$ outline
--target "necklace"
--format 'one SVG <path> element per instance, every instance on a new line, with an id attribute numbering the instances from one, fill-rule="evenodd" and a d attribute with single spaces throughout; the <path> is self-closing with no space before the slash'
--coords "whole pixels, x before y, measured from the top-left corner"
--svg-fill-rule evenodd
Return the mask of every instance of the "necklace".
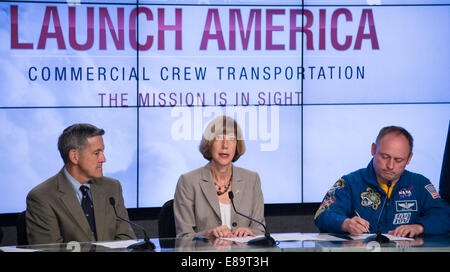
<path id="1" fill-rule="evenodd" d="M 216 187 L 216 191 L 218 196 L 222 195 L 226 192 L 227 192 L 231 184 L 231 177 L 227 185 L 225 186 L 220 186 L 215 182 L 214 182 Z"/>
<path id="2" fill-rule="evenodd" d="M 222 195 L 227 192 L 230 186 L 231 186 L 232 174 L 232 172 L 229 179 L 226 185 L 222 185 L 217 184 L 216 180 L 218 180 L 217 176 L 215 172 L 216 171 L 212 171 L 214 178 L 214 183 L 216 187 L 216 192 L 218 196 Z"/>

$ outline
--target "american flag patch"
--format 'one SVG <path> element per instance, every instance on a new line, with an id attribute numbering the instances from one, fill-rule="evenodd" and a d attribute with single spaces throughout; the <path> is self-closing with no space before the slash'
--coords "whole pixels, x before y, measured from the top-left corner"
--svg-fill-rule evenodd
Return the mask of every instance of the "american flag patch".
<path id="1" fill-rule="evenodd" d="M 433 199 L 440 198 L 440 196 L 439 194 L 436 190 L 433 184 L 429 184 L 425 186 L 425 189 L 430 193 L 433 198 Z"/>

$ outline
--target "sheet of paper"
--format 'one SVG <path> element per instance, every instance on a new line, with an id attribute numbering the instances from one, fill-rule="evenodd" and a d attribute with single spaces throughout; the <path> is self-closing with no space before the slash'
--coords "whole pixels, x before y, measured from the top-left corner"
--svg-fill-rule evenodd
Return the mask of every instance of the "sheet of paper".
<path id="1" fill-rule="evenodd" d="M 329 235 L 325 234 L 313 235 L 308 235 L 297 233 L 279 233 L 277 234 L 272 234 L 272 236 L 275 240 L 280 241 L 340 241 L 344 240 L 344 239 Z"/>
<path id="2" fill-rule="evenodd" d="M 220 239 L 222 239 L 231 241 L 239 243 L 246 243 L 253 239 L 261 237 L 264 237 L 264 235 L 260 235 L 258 236 L 254 236 L 256 237 L 251 236 L 243 237 L 225 238 L 225 237 Z"/>
<path id="3" fill-rule="evenodd" d="M 403 237 L 399 237 L 387 234 L 382 234 L 391 240 L 392 241 L 412 241 L 415 239 L 411 238 Z M 361 234 L 359 235 L 348 235 L 354 240 L 363 240 L 371 236 L 376 234 Z"/>
<path id="4" fill-rule="evenodd" d="M 0 251 L 1 250 L 4 252 L 35 252 L 40 251 L 42 250 L 31 249 L 27 249 L 11 247 L 0 247 Z"/>
<path id="5" fill-rule="evenodd" d="M 344 241 L 345 239 L 340 238 L 330 235 L 326 234 L 312 235 L 308 235 L 297 233 L 276 233 L 270 235 L 277 241 L 312 241 Z M 258 235 L 260 236 L 252 237 L 249 236 L 245 238 L 220 238 L 223 239 L 228 240 L 240 243 L 246 243 L 253 239 L 265 236 L 263 235 Z"/>
<path id="6" fill-rule="evenodd" d="M 313 237 L 315 241 L 344 241 L 348 240 L 337 236 L 324 233 L 320 233 L 318 235 L 314 235 L 310 236 Z"/>
<path id="7" fill-rule="evenodd" d="M 117 240 L 119 241 L 105 242 L 96 242 L 92 244 L 99 245 L 105 247 L 114 249 L 119 248 L 126 248 L 131 245 L 137 243 L 137 241 L 135 240 Z"/>

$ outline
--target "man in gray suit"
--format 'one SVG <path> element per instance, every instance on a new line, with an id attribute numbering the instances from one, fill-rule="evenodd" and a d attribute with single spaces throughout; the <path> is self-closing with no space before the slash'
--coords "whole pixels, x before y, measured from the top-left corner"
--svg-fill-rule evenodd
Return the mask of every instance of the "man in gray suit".
<path id="1" fill-rule="evenodd" d="M 58 147 L 65 166 L 54 176 L 32 189 L 27 196 L 27 208 L 26 213 L 27 235 L 29 244 L 64 243 L 72 241 L 104 241 L 136 238 L 134 231 L 129 224 L 117 219 L 113 208 L 109 202 L 109 198 L 113 197 L 116 201 L 116 209 L 119 216 L 128 219 L 128 214 L 124 204 L 120 182 L 103 176 L 102 164 L 107 161 L 103 153 L 104 147 L 103 138 L 104 130 L 89 124 L 75 124 L 65 129 L 58 140 Z"/>

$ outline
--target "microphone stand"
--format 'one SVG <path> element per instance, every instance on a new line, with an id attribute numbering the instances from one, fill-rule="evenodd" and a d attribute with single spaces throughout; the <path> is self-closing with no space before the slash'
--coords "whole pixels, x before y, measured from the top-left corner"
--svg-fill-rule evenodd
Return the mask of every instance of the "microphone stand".
<path id="1" fill-rule="evenodd" d="M 387 201 L 389 194 L 390 187 L 391 185 L 391 181 L 388 181 L 387 186 L 387 191 L 380 214 L 377 221 L 377 230 L 376 234 L 368 237 L 364 240 L 368 243 L 371 242 L 376 242 L 380 244 L 386 244 L 390 243 L 390 239 L 381 233 L 380 228 L 379 230 L 380 219 L 383 213 L 385 205 Z"/>
<path id="2" fill-rule="evenodd" d="M 155 245 L 150 241 L 148 236 L 144 228 L 141 226 L 133 222 L 123 218 L 118 215 L 115 206 L 115 199 L 112 197 L 109 198 L 110 203 L 114 210 L 116 217 L 123 221 L 124 221 L 138 228 L 143 230 L 144 234 L 144 241 L 133 244 L 127 247 L 127 249 L 130 249 L 134 251 L 138 251 L 153 250 L 155 249 Z"/>
<path id="3" fill-rule="evenodd" d="M 257 223 L 263 226 L 265 235 L 262 237 L 257 238 L 250 240 L 247 244 L 251 246 L 257 246 L 272 247 L 276 246 L 276 242 L 273 237 L 271 237 L 269 232 L 267 232 L 266 226 L 261 222 L 257 220 L 243 214 L 237 211 L 234 204 L 234 195 L 232 191 L 229 191 L 228 194 L 232 204 L 233 208 L 236 213 L 237 214 Z"/>

